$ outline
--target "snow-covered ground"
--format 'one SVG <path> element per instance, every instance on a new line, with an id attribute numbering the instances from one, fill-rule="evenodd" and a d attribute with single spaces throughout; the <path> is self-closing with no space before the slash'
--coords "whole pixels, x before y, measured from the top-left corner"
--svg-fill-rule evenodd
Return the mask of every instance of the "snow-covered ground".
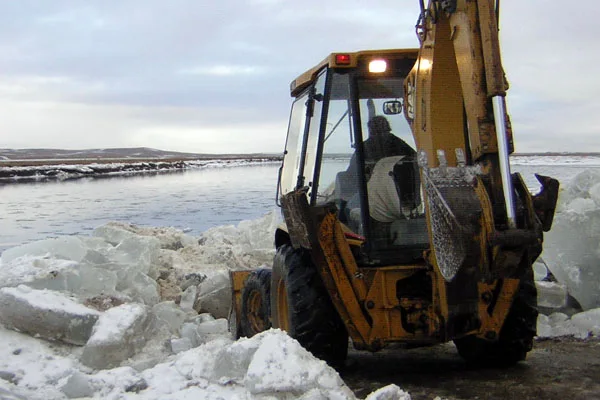
<path id="1" fill-rule="evenodd" d="M 279 222 L 278 214 L 270 213 L 257 220 L 243 221 L 237 226 L 219 226 L 195 238 L 173 228 L 144 228 L 121 223 L 110 223 L 97 228 L 91 236 L 64 236 L 30 243 L 3 251 L 0 261 L 0 399 L 62 399 L 66 398 L 137 399 L 355 399 L 354 395 L 334 370 L 314 357 L 281 331 L 271 330 L 249 339 L 233 340 L 227 330 L 227 316 L 230 304 L 228 271 L 232 269 L 252 269 L 270 264 L 273 256 L 272 233 Z M 600 171 L 584 171 L 561 191 L 560 204 L 552 231 L 546 235 L 546 250 L 535 268 L 540 304 L 544 313 L 538 318 L 538 334 L 543 337 L 571 335 L 581 338 L 600 335 L 600 301 L 597 292 L 600 282 Z M 392 384 L 371 394 L 368 399 L 404 399 L 410 396 Z"/>

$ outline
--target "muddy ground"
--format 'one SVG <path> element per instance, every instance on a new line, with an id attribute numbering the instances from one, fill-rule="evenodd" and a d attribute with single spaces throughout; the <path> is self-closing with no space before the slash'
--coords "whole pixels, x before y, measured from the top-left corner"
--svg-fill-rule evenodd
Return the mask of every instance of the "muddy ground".
<path id="1" fill-rule="evenodd" d="M 386 385 L 394 383 L 410 393 L 413 400 L 441 398 L 451 400 L 476 399 L 514 399 L 518 400 L 539 399 L 559 400 L 600 399 L 600 339 L 582 340 L 562 338 L 555 340 L 545 340 L 537 341 L 525 361 L 509 368 L 499 369 L 470 369 L 458 355 L 454 346 L 449 344 L 411 350 L 389 349 L 374 354 L 350 350 L 346 369 L 340 374 L 357 396 L 364 398 L 370 392 Z"/>

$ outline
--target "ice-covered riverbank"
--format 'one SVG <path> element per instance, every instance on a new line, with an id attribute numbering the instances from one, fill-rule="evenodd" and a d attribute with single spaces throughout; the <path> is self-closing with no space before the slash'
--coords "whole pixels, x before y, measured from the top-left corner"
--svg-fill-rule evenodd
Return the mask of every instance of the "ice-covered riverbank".
<path id="1" fill-rule="evenodd" d="M 215 159 L 189 160 L 166 160 L 144 161 L 112 162 L 68 163 L 52 163 L 50 159 L 47 165 L 5 166 L 0 163 L 0 183 L 15 183 L 37 181 L 45 181 L 75 179 L 89 177 L 98 178 L 148 173 L 162 173 L 180 171 L 191 169 L 228 167 L 242 166 L 269 163 L 280 163 L 280 157 L 249 157 L 247 158 Z"/>

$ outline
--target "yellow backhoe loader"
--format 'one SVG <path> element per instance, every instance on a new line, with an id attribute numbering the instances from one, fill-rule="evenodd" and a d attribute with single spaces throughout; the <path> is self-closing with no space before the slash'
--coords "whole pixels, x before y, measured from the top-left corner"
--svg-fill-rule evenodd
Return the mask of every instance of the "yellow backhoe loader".
<path id="1" fill-rule="evenodd" d="M 518 173 L 510 172 L 509 154 L 513 152 L 513 136 L 505 105 L 507 84 L 501 62 L 498 37 L 498 0 L 431 0 L 427 6 L 422 1 L 416 31 L 420 49 L 387 50 L 335 53 L 291 82 L 292 106 L 283 161 L 276 191 L 285 222 L 275 233 L 276 253 L 272 269 L 232 273 L 232 331 L 238 336 L 251 336 L 272 326 L 286 331 L 313 354 L 338 367 L 347 355 L 349 337 L 355 348 L 376 351 L 392 343 L 419 347 L 453 340 L 461 356 L 475 364 L 509 365 L 524 359 L 531 348 L 536 329 L 537 301 L 531 266 L 542 250 L 542 232 L 551 228 L 558 191 L 558 180 L 537 175 L 542 190 L 533 196 Z"/>

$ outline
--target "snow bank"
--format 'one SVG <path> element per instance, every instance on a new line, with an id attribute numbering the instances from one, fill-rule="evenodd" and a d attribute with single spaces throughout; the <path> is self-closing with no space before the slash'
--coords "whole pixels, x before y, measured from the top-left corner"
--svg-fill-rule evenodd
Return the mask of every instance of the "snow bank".
<path id="1" fill-rule="evenodd" d="M 0 348 L 0 370 L 7 379 L 0 379 L 0 398 L 9 398 L 7 393 L 29 399 L 42 399 L 46 400 L 85 397 L 100 399 L 187 399 L 192 398 L 215 399 L 220 398 L 271 399 L 352 399 L 356 398 L 337 373 L 324 362 L 315 358 L 295 341 L 281 331 L 275 330 L 264 332 L 250 339 L 243 338 L 235 342 L 224 336 L 195 348 L 166 358 L 154 367 L 141 371 L 128 367 L 121 367 L 98 371 L 90 371 L 80 365 L 68 347 L 46 343 L 16 332 L 8 331 L 0 327 L 0 339 L 5 345 Z M 395 385 L 391 385 L 371 394 L 368 399 L 409 400 L 409 396 Z"/>

